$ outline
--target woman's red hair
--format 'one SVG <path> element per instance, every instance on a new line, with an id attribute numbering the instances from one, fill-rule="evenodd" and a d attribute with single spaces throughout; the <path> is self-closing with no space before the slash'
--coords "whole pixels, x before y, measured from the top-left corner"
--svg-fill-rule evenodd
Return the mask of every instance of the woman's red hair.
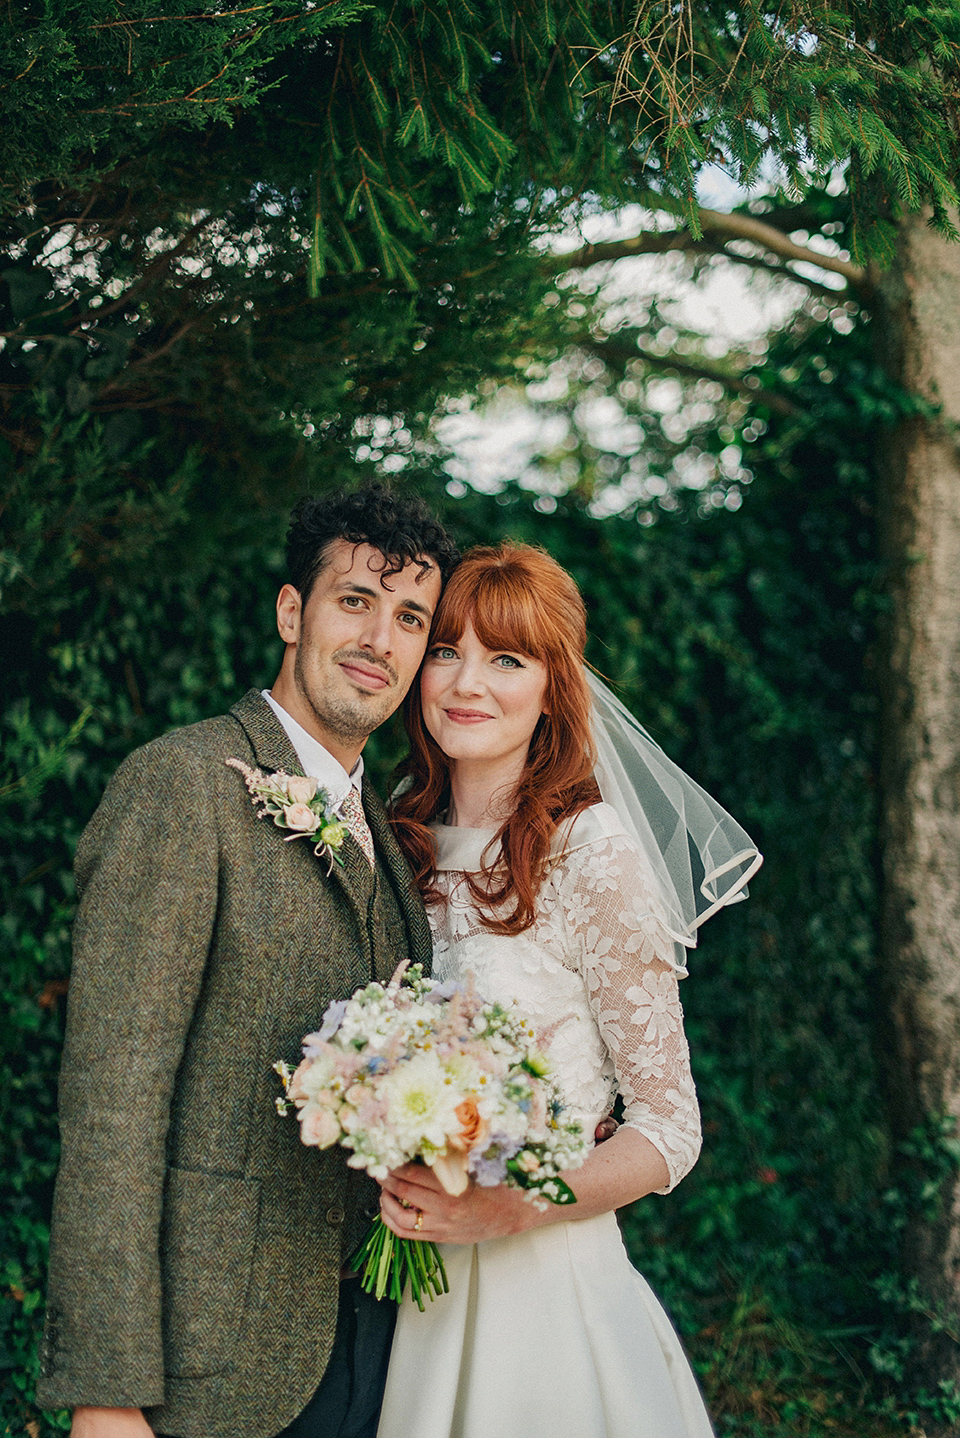
<path id="1" fill-rule="evenodd" d="M 486 927 L 500 934 L 518 934 L 533 925 L 537 895 L 548 868 L 553 836 L 559 824 L 600 798 L 593 774 L 595 758 L 590 729 L 591 702 L 582 667 L 587 628 L 585 610 L 576 582 L 545 552 L 529 545 L 505 543 L 497 547 L 476 547 L 467 553 L 447 583 L 433 621 L 430 646 L 459 642 L 469 621 L 481 643 L 488 649 L 510 651 L 543 661 L 548 669 L 543 714 L 535 730 L 516 792 L 514 810 L 502 826 L 489 853 L 500 855 L 492 867 L 468 878 L 472 897 L 486 913 Z M 449 804 L 449 763 L 423 724 L 418 677 L 407 698 L 404 714 L 412 751 L 401 769 L 410 782 L 392 806 L 391 821 L 426 901 L 438 900 L 434 843 L 427 824 Z"/>

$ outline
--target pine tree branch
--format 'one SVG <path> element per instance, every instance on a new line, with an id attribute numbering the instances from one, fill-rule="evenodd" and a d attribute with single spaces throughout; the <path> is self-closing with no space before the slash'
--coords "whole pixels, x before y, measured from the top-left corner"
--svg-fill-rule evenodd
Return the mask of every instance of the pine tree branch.
<path id="1" fill-rule="evenodd" d="M 725 243 L 718 246 L 711 246 L 711 253 L 715 256 L 724 258 L 733 263 L 749 268 L 759 270 L 802 286 L 810 293 L 826 300 L 832 305 L 843 300 L 849 293 L 848 289 L 837 289 L 799 273 L 786 265 L 755 255 L 745 255 L 730 249 Z"/>
<path id="2" fill-rule="evenodd" d="M 159 254 L 146 266 L 141 274 L 112 302 L 93 309 L 86 309 L 78 315 L 71 329 L 71 333 L 80 333 L 84 323 L 93 320 L 98 322 L 129 305 L 144 288 L 170 267 L 172 263 L 193 247 L 195 241 L 212 222 L 213 217 L 208 215 L 195 222 L 185 230 L 175 245 Z"/>
<path id="3" fill-rule="evenodd" d="M 645 233 L 623 240 L 590 244 L 570 252 L 545 256 L 543 260 L 543 268 L 549 271 L 563 272 L 569 269 L 586 268 L 594 264 L 607 262 L 638 255 L 662 254 L 674 251 L 695 252 L 714 254 L 717 247 L 705 239 L 697 240 L 686 229 Z"/>
<path id="4" fill-rule="evenodd" d="M 797 244 L 776 227 L 754 217 L 735 213 L 727 213 L 701 208 L 698 213 L 704 233 L 717 232 L 731 238 L 743 239 L 767 249 L 783 258 L 810 263 L 843 276 L 853 288 L 861 288 L 867 285 L 866 273 L 863 268 L 838 256 L 825 255 L 806 246 Z"/>
<path id="5" fill-rule="evenodd" d="M 792 417 L 799 413 L 798 407 L 784 395 L 766 388 L 753 376 L 747 377 L 700 358 L 682 360 L 674 353 L 660 354 L 613 339 L 600 341 L 592 337 L 584 337 L 578 342 L 586 349 L 590 350 L 605 363 L 620 367 L 637 360 L 658 371 L 673 372 L 692 378 L 709 380 L 720 384 L 730 392 L 740 395 L 752 404 L 764 404 L 772 411 L 785 417 Z"/>
<path id="6" fill-rule="evenodd" d="M 787 261 L 801 261 L 841 275 L 857 293 L 866 293 L 870 288 L 866 273 L 861 267 L 838 256 L 824 255 L 806 246 L 797 244 L 776 227 L 749 216 L 702 209 L 698 211 L 704 238 L 698 241 L 686 229 L 644 233 L 627 239 L 586 245 L 575 251 L 545 259 L 545 268 L 562 271 L 644 254 L 659 254 L 675 251 L 699 253 L 722 253 L 732 260 L 750 263 L 752 257 L 740 256 L 725 247 L 729 241 L 740 239 L 755 244 Z M 803 283 L 817 284 L 785 266 L 773 266 L 767 262 L 763 267 Z M 819 287 L 835 297 L 843 292 Z M 709 240 L 708 235 L 718 236 L 719 243 Z"/>
<path id="7" fill-rule="evenodd" d="M 548 257 L 543 266 L 550 272 L 563 272 L 567 270 L 644 254 L 661 254 L 673 251 L 708 257 L 723 258 L 745 267 L 759 270 L 804 286 L 810 292 L 833 303 L 844 297 L 844 291 L 825 285 L 784 265 L 756 255 L 744 255 L 730 249 L 726 245 L 706 238 L 696 240 L 686 230 L 654 233 L 623 241 L 592 245 L 567 254 Z"/>
<path id="8" fill-rule="evenodd" d="M 211 21 L 231 20 L 243 15 L 265 10 L 270 8 L 270 4 L 259 4 L 232 11 L 222 10 L 180 15 L 157 15 L 145 17 L 137 17 L 98 23 L 90 27 L 95 31 L 117 28 L 159 23 L 181 23 L 194 20 Z"/>

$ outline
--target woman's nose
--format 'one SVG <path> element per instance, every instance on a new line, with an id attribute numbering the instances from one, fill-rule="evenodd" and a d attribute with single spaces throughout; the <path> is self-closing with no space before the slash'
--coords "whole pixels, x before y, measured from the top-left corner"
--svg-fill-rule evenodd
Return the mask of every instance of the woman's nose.
<path id="1" fill-rule="evenodd" d="M 454 686 L 457 693 L 474 695 L 484 691 L 484 683 L 481 664 L 467 659 L 458 667 Z"/>

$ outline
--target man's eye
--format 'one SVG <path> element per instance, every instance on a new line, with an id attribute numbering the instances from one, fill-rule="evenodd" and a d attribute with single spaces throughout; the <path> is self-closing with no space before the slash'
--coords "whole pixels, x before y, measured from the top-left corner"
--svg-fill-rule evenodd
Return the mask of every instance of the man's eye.
<path id="1" fill-rule="evenodd" d="M 362 607 L 364 603 L 362 596 L 354 595 L 346 595 L 341 599 L 344 605 L 354 608 Z"/>
<path id="2" fill-rule="evenodd" d="M 416 614 L 408 613 L 401 616 L 401 621 L 405 626 L 413 629 L 422 630 L 424 626 L 423 620 Z"/>

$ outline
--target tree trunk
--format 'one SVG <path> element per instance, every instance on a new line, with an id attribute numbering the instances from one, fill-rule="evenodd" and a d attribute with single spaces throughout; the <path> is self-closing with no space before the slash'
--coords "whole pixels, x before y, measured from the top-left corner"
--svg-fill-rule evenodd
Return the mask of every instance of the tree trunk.
<path id="1" fill-rule="evenodd" d="M 901 224 L 898 264 L 880 278 L 879 329 L 885 360 L 893 376 L 911 393 L 940 408 L 937 417 L 913 417 L 900 424 L 885 447 L 885 475 L 881 493 L 881 532 L 890 569 L 890 609 L 883 714 L 884 875 L 883 950 L 890 1011 L 899 1055 L 889 1079 L 896 1125 L 902 1134 L 928 1118 L 960 1121 L 960 449 L 960 245 L 944 241 L 918 216 Z M 918 1219 L 908 1236 L 907 1263 L 956 1336 L 960 1333 L 960 1173 L 952 1163 L 943 1184 L 940 1214 L 933 1222 Z M 960 1341 L 948 1333 L 925 1333 L 919 1362 L 931 1389 L 939 1378 L 960 1379 Z"/>

